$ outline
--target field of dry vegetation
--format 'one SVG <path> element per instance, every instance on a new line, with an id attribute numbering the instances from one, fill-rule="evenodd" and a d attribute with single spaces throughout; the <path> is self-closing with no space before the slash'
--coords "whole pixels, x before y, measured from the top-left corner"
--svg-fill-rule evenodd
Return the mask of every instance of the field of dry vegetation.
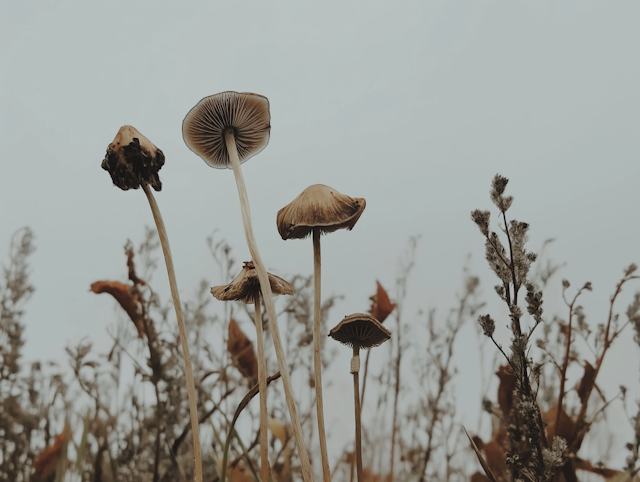
<path id="1" fill-rule="evenodd" d="M 30 256 L 35 249 L 34 234 L 26 227 L 13 235 L 0 282 L 0 480 L 10 482 L 41 481 L 263 481 L 412 481 L 535 482 L 592 480 L 627 481 L 637 477 L 640 446 L 640 405 L 621 386 L 618 394 L 604 393 L 598 382 L 603 363 L 621 336 L 633 336 L 640 345 L 640 298 L 637 265 L 622 266 L 619 283 L 612 287 L 607 319 L 589 322 L 580 303 L 592 283 L 575 286 L 562 279 L 563 308 L 556 317 L 544 311 L 544 294 L 559 287 L 558 264 L 541 262 L 527 244 L 529 225 L 508 216 L 513 198 L 507 194 L 508 179 L 496 174 L 489 189 L 492 210 L 474 210 L 470 217 L 479 229 L 478 243 L 484 242 L 488 267 L 496 276 L 494 293 L 484 288 L 485 296 L 497 296 L 508 310 L 508 320 L 487 313 L 478 278 L 465 271 L 455 307 L 418 318 L 404 310 L 419 241 L 412 237 L 400 258 L 396 285 L 385 287 L 371 279 L 370 310 L 364 314 L 335 313 L 336 295 L 320 295 L 320 237 L 338 229 L 353 229 L 366 203 L 326 187 L 311 186 L 277 217 L 282 239 L 311 238 L 317 251 L 315 276 L 292 275 L 285 279 L 264 273 L 248 216 L 243 218 L 252 260 L 237 260 L 231 247 L 216 234 L 207 240 L 222 286 L 202 281 L 198 296 L 181 302 L 172 283 L 173 299 L 162 299 L 153 288 L 158 277 L 172 271 L 168 237 L 150 188 L 161 189 L 158 173 L 165 161 L 161 150 L 134 129 L 119 132 L 102 165 L 120 189 L 144 188 L 158 228 L 147 229 L 138 243 L 123 240 L 122 279 L 104 281 L 98 272 L 89 289 L 98 296 L 112 297 L 124 316 L 103 328 L 112 348 L 105 353 L 93 349 L 91 338 L 66 349 L 68 364 L 23 359 L 24 315 L 32 292 Z M 188 146 L 211 165 L 234 168 L 243 216 L 248 208 L 240 164 L 268 143 L 268 120 L 244 119 L 229 92 L 223 107 L 208 106 L 232 126 L 210 134 L 192 110 L 185 120 L 184 135 Z M 325 446 L 343 443 L 324 435 L 321 374 L 334 362 L 336 350 L 353 350 L 354 416 L 360 431 L 351 437 L 337 460 L 327 461 Z M 473 323 L 493 355 L 493 365 L 485 365 L 486 377 L 497 379 L 497 389 L 484 398 L 453 385 L 461 356 L 454 350 L 462 326 Z M 626 466 L 609 466 L 604 454 L 597 459 L 583 455 L 585 442 L 607 430 L 608 410 L 624 411 L 636 437 L 626 441 Z M 461 424 L 455 397 L 463 397 L 482 406 L 493 433 L 483 438 Z M 501 346 L 493 335 L 508 324 L 510 346 Z M 623 307 L 617 298 L 623 290 L 637 290 L 630 305 Z M 263 100 L 250 98 L 243 107 L 255 113 Z M 629 384 L 638 384 L 638 367 L 630 368 Z M 206 153 L 198 143 L 209 134 L 219 142 L 204 143 Z M 370 365 L 370 357 L 384 362 Z"/>

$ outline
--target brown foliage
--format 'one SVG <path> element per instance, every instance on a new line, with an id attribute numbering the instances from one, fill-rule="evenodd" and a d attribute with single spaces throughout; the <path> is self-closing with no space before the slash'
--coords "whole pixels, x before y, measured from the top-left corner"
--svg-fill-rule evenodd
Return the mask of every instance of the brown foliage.
<path id="1" fill-rule="evenodd" d="M 91 284 L 90 288 L 95 294 L 106 293 L 111 294 L 118 302 L 127 313 L 137 329 L 138 335 L 141 340 L 144 336 L 144 318 L 140 307 L 138 298 L 131 286 L 115 281 L 98 281 Z"/>
<path id="2" fill-rule="evenodd" d="M 64 446 L 70 435 L 70 430 L 66 426 L 62 433 L 55 437 L 54 443 L 44 449 L 36 458 L 33 464 L 35 477 L 41 479 L 48 477 L 54 473 L 56 469 L 60 455 Z"/>
<path id="3" fill-rule="evenodd" d="M 386 291 L 382 286 L 379 281 L 376 281 L 377 285 L 377 290 L 376 294 L 370 297 L 371 303 L 370 314 L 381 323 L 385 321 L 392 311 L 396 308 L 397 304 L 391 302 Z"/>
<path id="4" fill-rule="evenodd" d="M 595 383 L 596 371 L 594 367 L 587 361 L 585 361 L 585 366 L 583 378 L 581 380 L 577 391 L 580 398 L 582 404 L 586 403 L 586 399 L 590 394 L 592 390 Z"/>
<path id="5" fill-rule="evenodd" d="M 237 368 L 245 379 L 248 381 L 251 386 L 255 385 L 258 381 L 258 369 L 257 360 L 254 349 L 253 344 L 242 330 L 234 319 L 231 319 L 229 325 L 229 336 L 227 342 L 227 349 L 232 359 L 233 366 Z"/>
<path id="6" fill-rule="evenodd" d="M 501 365 L 496 373 L 496 374 L 500 380 L 498 391 L 498 402 L 501 411 L 505 419 L 509 418 L 513 405 L 513 393 L 516 387 L 516 383 L 517 379 L 508 365 Z"/>
<path id="7" fill-rule="evenodd" d="M 568 415 L 564 409 L 561 411 L 558 428 L 555 427 L 557 415 L 557 406 L 555 406 L 542 415 L 543 422 L 546 422 L 547 439 L 550 446 L 555 435 L 565 439 L 569 445 L 573 442 L 576 431 L 576 422 Z"/>

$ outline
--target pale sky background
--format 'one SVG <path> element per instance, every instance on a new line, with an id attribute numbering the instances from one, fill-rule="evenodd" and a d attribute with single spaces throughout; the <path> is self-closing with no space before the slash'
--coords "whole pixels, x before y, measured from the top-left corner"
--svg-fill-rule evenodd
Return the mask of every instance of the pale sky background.
<path id="1" fill-rule="evenodd" d="M 336 324 L 344 315 L 366 310 L 377 279 L 392 288 L 397 270 L 397 260 L 410 235 L 422 234 L 407 301 L 406 316 L 435 307 L 443 313 L 453 304 L 467 253 L 472 255 L 471 270 L 482 277 L 484 295 L 507 345 L 506 318 L 493 293 L 494 278 L 483 261 L 483 240 L 468 214 L 475 208 L 489 209 L 488 188 L 497 171 L 511 179 L 508 190 L 516 199 L 510 214 L 531 224 L 531 250 L 553 236 L 552 259 L 566 263 L 545 303 L 546 315 L 565 314 L 558 297 L 562 276 L 577 286 L 591 280 L 595 288 L 583 300 L 590 323 L 604 322 L 608 299 L 625 266 L 640 261 L 640 92 L 640 1 L 578 1 L 262 2 L 0 2 L 0 259 L 5 263 L 11 234 L 24 225 L 35 231 L 37 251 L 31 261 L 36 294 L 27 306 L 25 358 L 64 360 L 64 347 L 87 336 L 106 348 L 105 327 L 114 320 L 113 301 L 87 292 L 89 284 L 98 279 L 121 279 L 125 276 L 122 247 L 127 238 L 140 242 L 144 226 L 154 223 L 142 191 L 120 192 L 100 166 L 106 149 L 121 125 L 131 124 L 164 151 L 163 190 L 156 195 L 169 231 L 179 283 L 185 299 L 195 292 L 200 278 L 219 279 L 204 240 L 215 228 L 232 244 L 237 259 L 248 259 L 233 172 L 211 169 L 185 146 L 181 134 L 182 118 L 202 97 L 226 90 L 257 92 L 270 98 L 272 122 L 271 141 L 264 151 L 243 165 L 259 247 L 268 268 L 282 275 L 312 272 L 311 240 L 282 242 L 275 227 L 276 212 L 311 184 L 322 183 L 367 202 L 366 210 L 354 230 L 323 237 L 323 291 L 347 295 L 334 312 Z M 456 382 L 461 419 L 475 428 L 480 406 L 475 329 L 469 324 L 456 347 L 460 371 Z M 610 397 L 623 382 L 634 398 L 639 396 L 639 351 L 630 332 L 615 345 L 599 381 Z M 347 349 L 333 378 L 345 394 L 334 392 L 329 426 L 348 440 L 353 429 Z M 623 313 L 637 286 L 626 289 L 617 308 Z M 167 279 L 160 270 L 155 287 L 168 294 Z"/>

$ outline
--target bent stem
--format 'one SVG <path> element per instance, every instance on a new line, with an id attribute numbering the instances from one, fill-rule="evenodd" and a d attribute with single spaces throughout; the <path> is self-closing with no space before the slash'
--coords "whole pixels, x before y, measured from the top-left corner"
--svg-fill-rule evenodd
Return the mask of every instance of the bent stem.
<path id="1" fill-rule="evenodd" d="M 288 369 L 279 333 L 276 312 L 273 300 L 273 296 L 267 273 L 259 253 L 252 228 L 249 202 L 239 160 L 234 134 L 232 130 L 226 130 L 225 137 L 227 149 L 234 173 L 239 195 L 246 240 L 257 273 L 268 318 L 279 367 L 282 377 L 286 400 L 301 464 L 303 480 L 307 482 L 312 482 L 313 478 L 307 450 L 303 440 L 302 431 L 293 396 L 293 392 Z"/>
<path id="2" fill-rule="evenodd" d="M 261 478 L 262 482 L 268 482 L 269 476 L 268 443 L 267 420 L 267 390 L 266 367 L 263 342 L 263 332 L 260 299 L 260 292 L 258 288 L 255 295 L 255 321 L 257 337 L 258 361 L 258 373 L 260 401 L 260 443 L 261 465 Z"/>
<path id="3" fill-rule="evenodd" d="M 357 470 L 357 478 L 358 482 L 363 482 L 362 454 L 361 453 L 361 410 L 359 394 L 359 345 L 354 343 L 353 350 L 353 357 L 351 363 L 351 373 L 353 374 L 354 392 L 355 422 L 355 428 L 356 432 L 355 437 L 356 464 Z"/>
<path id="4" fill-rule="evenodd" d="M 324 420 L 321 373 L 322 367 L 320 348 L 321 301 L 321 261 L 320 238 L 320 230 L 314 227 L 313 234 L 314 264 L 314 326 L 313 330 L 314 360 L 316 402 L 318 429 L 320 444 L 323 474 L 323 478 L 324 482 L 331 482 L 331 477 L 328 459 Z"/>
<path id="5" fill-rule="evenodd" d="M 200 442 L 199 437 L 199 427 L 197 411 L 195 387 L 186 332 L 182 310 L 172 258 L 166 229 L 158 206 L 152 192 L 147 184 L 143 182 L 142 186 L 150 205 L 159 236 L 164 256 L 169 279 L 172 296 L 176 314 L 185 365 L 190 413 L 194 453 L 194 474 L 196 482 L 202 482 L 203 478 Z"/>

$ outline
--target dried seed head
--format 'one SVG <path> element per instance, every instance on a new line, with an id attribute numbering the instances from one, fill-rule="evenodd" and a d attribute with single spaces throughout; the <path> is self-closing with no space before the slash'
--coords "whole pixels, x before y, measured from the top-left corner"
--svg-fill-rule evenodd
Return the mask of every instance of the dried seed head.
<path id="1" fill-rule="evenodd" d="M 102 163 L 102 168 L 108 171 L 114 184 L 123 190 L 137 189 L 145 182 L 160 192 L 162 185 L 157 172 L 164 166 L 165 158 L 163 152 L 132 126 L 126 125 L 121 127 L 113 141 L 108 147 L 105 158 Z"/>
<path id="2" fill-rule="evenodd" d="M 270 129 L 270 121 L 269 102 L 266 97 L 251 93 L 240 93 L 228 91 L 205 97 L 189 111 L 183 122 L 183 138 L 187 146 L 210 166 L 218 169 L 231 168 L 231 164 L 227 150 L 225 134 L 229 132 L 233 132 L 240 162 L 243 163 L 265 148 L 269 141 Z"/>
<path id="3" fill-rule="evenodd" d="M 278 212 L 277 219 L 277 227 L 282 239 L 302 239 L 310 235 L 315 228 L 319 228 L 322 234 L 330 233 L 340 229 L 352 230 L 365 208 L 365 200 L 361 198 L 351 198 L 326 185 L 316 184 L 307 188 L 293 201 Z"/>

